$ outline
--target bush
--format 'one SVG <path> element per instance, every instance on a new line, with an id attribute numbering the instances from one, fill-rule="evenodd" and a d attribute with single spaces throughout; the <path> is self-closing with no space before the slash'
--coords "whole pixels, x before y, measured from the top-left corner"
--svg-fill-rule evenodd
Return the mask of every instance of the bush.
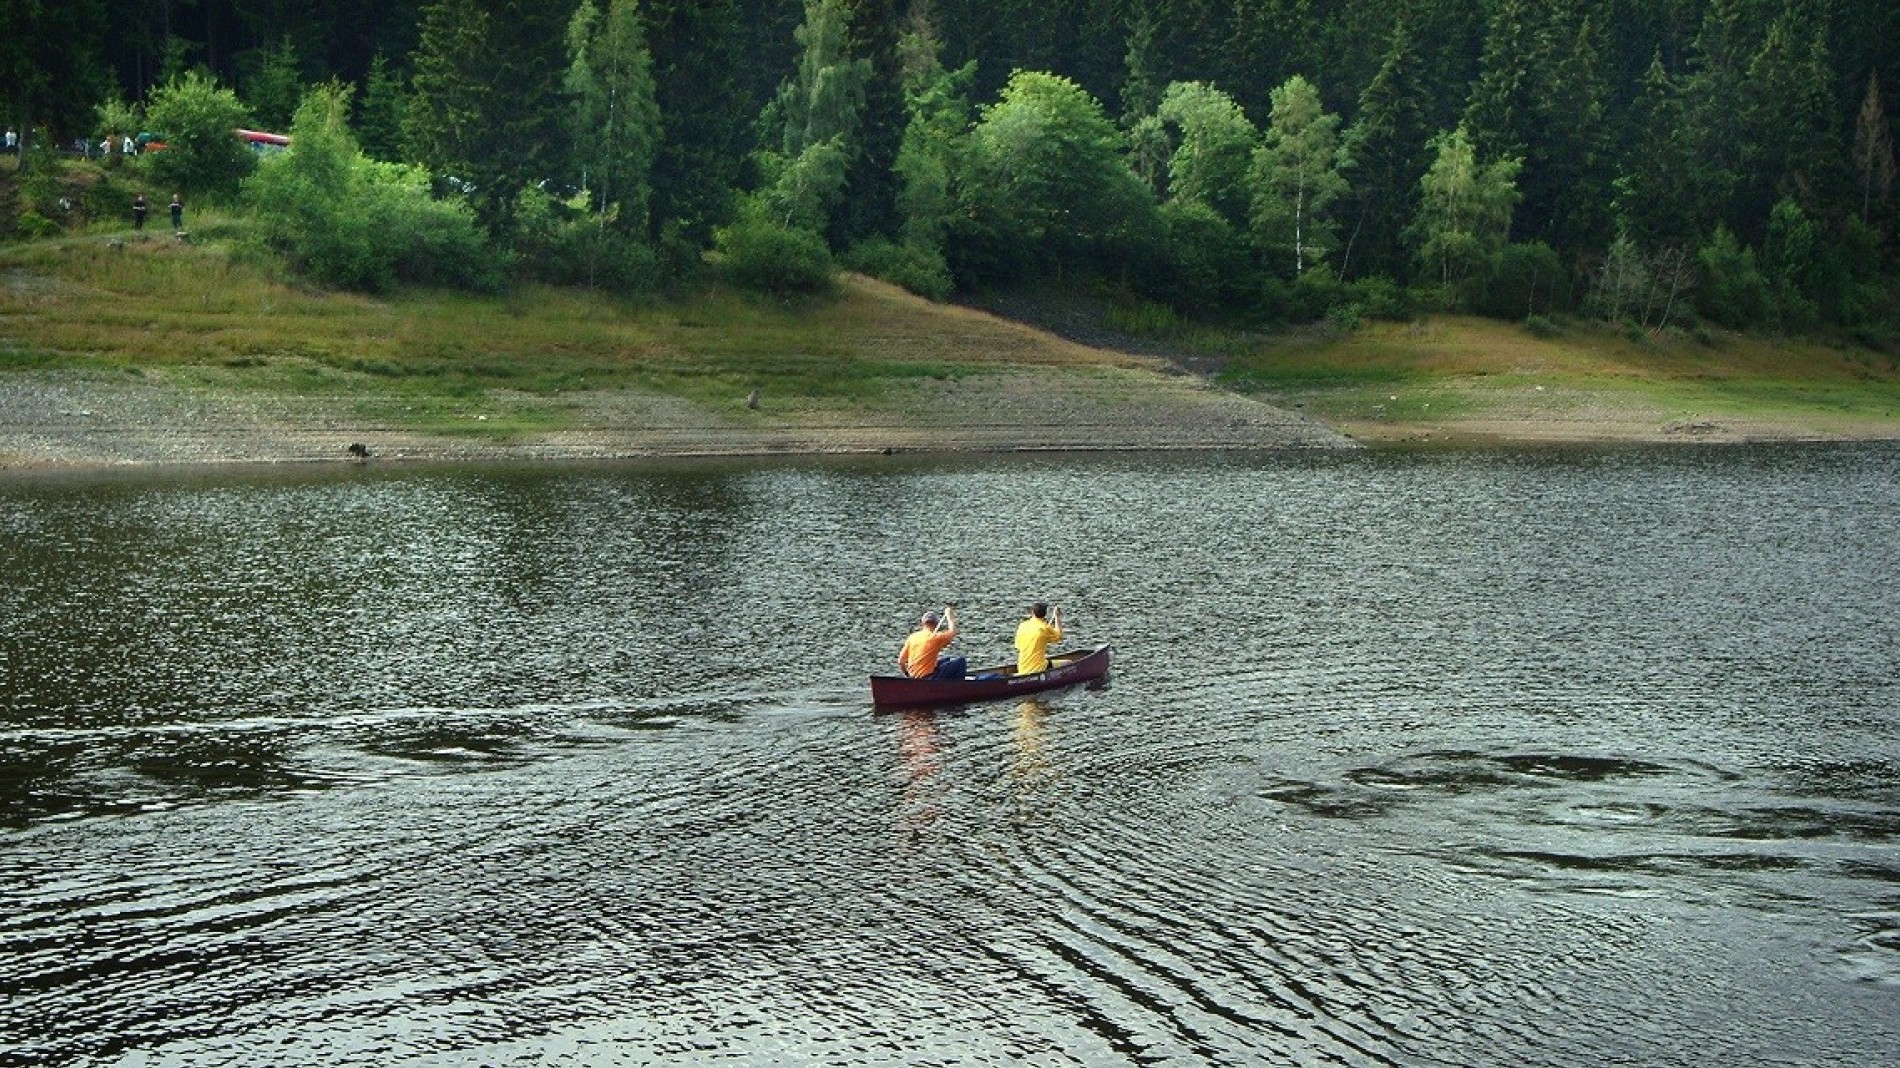
<path id="1" fill-rule="evenodd" d="M 1168 305 L 1136 298 L 1120 300 L 1107 309 L 1105 318 L 1109 328 L 1135 337 L 1162 338 L 1172 336 L 1180 330 L 1180 319 Z"/>
<path id="2" fill-rule="evenodd" d="M 293 125 L 293 150 L 269 159 L 244 189 L 257 211 L 267 244 L 286 254 L 310 276 L 327 285 L 376 292 L 400 282 L 456 284 L 485 289 L 500 283 L 500 265 L 464 203 L 434 200 L 427 175 L 418 168 L 370 161 L 361 154 L 347 128 L 348 89 L 326 85 L 309 93 Z"/>
<path id="3" fill-rule="evenodd" d="M 1492 257 L 1485 272 L 1470 283 L 1466 304 L 1477 314 L 1500 319 L 1512 320 L 1542 312 L 1547 313 L 1559 307 L 1558 296 L 1566 276 L 1554 250 L 1541 243 L 1507 244 Z"/>
<path id="4" fill-rule="evenodd" d="M 1770 316 L 1774 302 L 1769 286 L 1757 267 L 1753 251 L 1740 243 L 1725 227 L 1718 226 L 1714 236 L 1698 253 L 1701 272 L 1695 303 L 1699 313 L 1716 323 L 1736 329 L 1747 329 L 1763 322 Z"/>
<path id="5" fill-rule="evenodd" d="M 21 238 L 34 239 L 54 236 L 61 232 L 60 225 L 36 211 L 29 209 L 20 214 L 15 227 Z"/>
<path id="6" fill-rule="evenodd" d="M 726 277 L 741 288 L 782 296 L 823 293 L 831 290 L 834 266 L 828 247 L 818 234 L 776 223 L 754 205 L 748 205 L 736 222 L 715 232 L 715 247 L 723 258 L 722 270 Z"/>
<path id="7" fill-rule="evenodd" d="M 1356 280 L 1345 285 L 1350 300 L 1357 305 L 1365 317 L 1388 322 L 1403 322 L 1412 319 L 1413 308 L 1407 293 L 1392 280 L 1381 275 Z"/>
<path id="8" fill-rule="evenodd" d="M 550 283 L 597 286 L 619 292 L 640 292 L 658 288 L 662 274 L 657 253 L 649 244 L 611 225 L 601 225 L 600 218 L 554 198 L 538 187 L 529 187 L 518 198 L 515 211 L 516 247 L 522 269 L 537 280 Z"/>
<path id="9" fill-rule="evenodd" d="M 1552 338 L 1559 335 L 1560 331 L 1555 322 L 1546 315 L 1531 314 L 1524 319 L 1523 325 L 1527 332 L 1538 338 Z"/>
<path id="10" fill-rule="evenodd" d="M 1241 306 L 1248 295 L 1252 273 L 1244 241 L 1232 225 L 1214 209 L 1200 202 L 1176 202 L 1161 207 L 1160 254 L 1156 268 L 1131 279 L 1130 283 L 1146 295 L 1193 315 L 1205 315 Z"/>
<path id="11" fill-rule="evenodd" d="M 233 92 L 219 88 L 209 75 L 193 72 L 174 79 L 154 91 L 146 116 L 151 128 L 162 133 L 166 148 L 143 157 L 154 181 L 166 188 L 191 194 L 226 194 L 235 192 L 243 179 L 257 164 L 253 154 L 232 132 L 245 124 L 246 111 Z"/>
<path id="12" fill-rule="evenodd" d="M 844 264 L 851 269 L 898 285 L 911 292 L 934 301 L 942 301 L 951 294 L 953 287 L 948 266 L 942 254 L 935 249 L 907 243 L 897 244 L 881 237 L 874 237 L 855 246 L 844 256 Z"/>

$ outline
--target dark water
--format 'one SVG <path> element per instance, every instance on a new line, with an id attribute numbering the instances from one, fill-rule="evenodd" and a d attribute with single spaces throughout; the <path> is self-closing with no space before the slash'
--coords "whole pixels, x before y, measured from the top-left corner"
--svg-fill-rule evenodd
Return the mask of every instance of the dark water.
<path id="1" fill-rule="evenodd" d="M 1245 1065 L 1871 1065 L 1900 1063 L 1900 487 L 1900 448 L 1864 447 L 1261 457 L 1001 458 L 954 462 L 392 472 L 0 482 L 0 1063 L 44 1065 L 1222 1064 Z M 1069 607 L 1075 640 L 1117 646 L 1110 686 L 940 713 L 873 714 L 863 676 L 886 665 L 916 612 L 954 599 L 973 660 L 1001 658 L 1022 600 L 1037 594 Z"/>

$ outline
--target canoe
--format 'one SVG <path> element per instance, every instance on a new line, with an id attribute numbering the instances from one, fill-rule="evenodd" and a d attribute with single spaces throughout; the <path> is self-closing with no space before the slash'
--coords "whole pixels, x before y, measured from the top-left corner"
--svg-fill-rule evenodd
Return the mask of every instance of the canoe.
<path id="1" fill-rule="evenodd" d="M 970 670 L 963 679 L 917 679 L 895 675 L 875 675 L 870 678 L 873 704 L 882 708 L 912 707 L 996 700 L 1102 679 L 1108 674 L 1112 647 L 1103 645 L 1092 649 L 1074 650 L 1052 654 L 1050 668 L 1040 673 L 1017 675 L 1012 664 Z"/>

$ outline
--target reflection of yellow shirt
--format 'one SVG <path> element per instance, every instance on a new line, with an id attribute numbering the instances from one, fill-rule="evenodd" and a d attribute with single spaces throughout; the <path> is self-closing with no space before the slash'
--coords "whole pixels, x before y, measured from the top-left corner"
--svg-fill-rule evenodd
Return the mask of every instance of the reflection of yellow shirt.
<path id="1" fill-rule="evenodd" d="M 1014 640 L 1018 654 L 1017 674 L 1039 673 L 1047 669 L 1049 663 L 1047 652 L 1050 643 L 1061 639 L 1064 635 L 1059 628 L 1040 618 L 1029 616 L 1019 626 Z"/>

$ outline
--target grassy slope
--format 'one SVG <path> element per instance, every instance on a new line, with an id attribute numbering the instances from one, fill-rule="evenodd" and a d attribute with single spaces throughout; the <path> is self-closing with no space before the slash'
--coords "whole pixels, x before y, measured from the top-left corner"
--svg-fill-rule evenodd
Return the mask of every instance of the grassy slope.
<path id="1" fill-rule="evenodd" d="M 386 299 L 318 291 L 280 279 L 222 246 L 194 247 L 164 236 L 113 234 L 13 246 L 0 251 L 0 368 L 71 368 L 120 370 L 203 386 L 319 396 L 352 395 L 363 414 L 431 430 L 430 412 L 463 413 L 486 398 L 515 430 L 549 429 L 521 423 L 561 419 L 558 407 L 511 408 L 500 400 L 510 394 L 545 396 L 592 390 L 634 390 L 730 411 L 755 388 L 783 404 L 803 405 L 835 413 L 878 409 L 921 380 L 951 380 L 1025 366 L 1085 371 L 1159 369 L 1157 362 L 1075 345 L 987 315 L 927 304 L 881 283 L 848 278 L 843 299 L 793 307 L 716 289 L 670 301 L 624 299 L 593 293 L 530 287 L 500 298 L 443 291 L 411 291 Z"/>
<path id="2" fill-rule="evenodd" d="M 1221 378 L 1236 388 L 1303 409 L 1361 438 L 1377 440 L 1440 438 L 1539 440 L 1657 439 L 1680 435 L 1777 438 L 1900 437 L 1900 364 L 1892 355 L 1806 342 L 1722 335 L 1702 341 L 1678 335 L 1635 335 L 1575 324 L 1536 334 L 1517 324 L 1446 316 L 1422 323 L 1369 325 L 1345 338 L 1279 341 L 1251 348 L 1227 360 Z"/>
<path id="3" fill-rule="evenodd" d="M 558 429 L 579 415 L 558 400 L 590 391 L 631 391 L 718 413 L 717 424 L 742 427 L 759 418 L 737 403 L 756 388 L 777 404 L 841 424 L 915 405 L 920 383 L 966 381 L 1028 366 L 1044 376 L 1109 376 L 1131 407 L 1163 392 L 1158 361 L 1075 344 L 986 314 L 926 303 L 874 282 L 848 280 L 843 299 L 790 308 L 716 289 L 671 301 L 635 301 L 564 290 L 530 289 L 499 298 L 423 290 L 385 299 L 321 292 L 282 279 L 220 245 L 185 245 L 166 236 L 86 235 L 0 249 L 0 368 L 105 368 L 202 388 L 345 399 L 356 415 L 385 425 L 498 438 Z M 1361 438 L 1642 439 L 1681 433 L 1783 437 L 1900 437 L 1900 377 L 1892 357 L 1811 344 L 1745 339 L 1638 339 L 1579 327 L 1539 337 L 1514 324 L 1451 318 L 1411 324 L 1374 324 L 1346 337 L 1227 342 L 1223 382 L 1266 399 L 1299 407 Z M 199 217 L 198 233 L 218 232 L 220 219 Z"/>

